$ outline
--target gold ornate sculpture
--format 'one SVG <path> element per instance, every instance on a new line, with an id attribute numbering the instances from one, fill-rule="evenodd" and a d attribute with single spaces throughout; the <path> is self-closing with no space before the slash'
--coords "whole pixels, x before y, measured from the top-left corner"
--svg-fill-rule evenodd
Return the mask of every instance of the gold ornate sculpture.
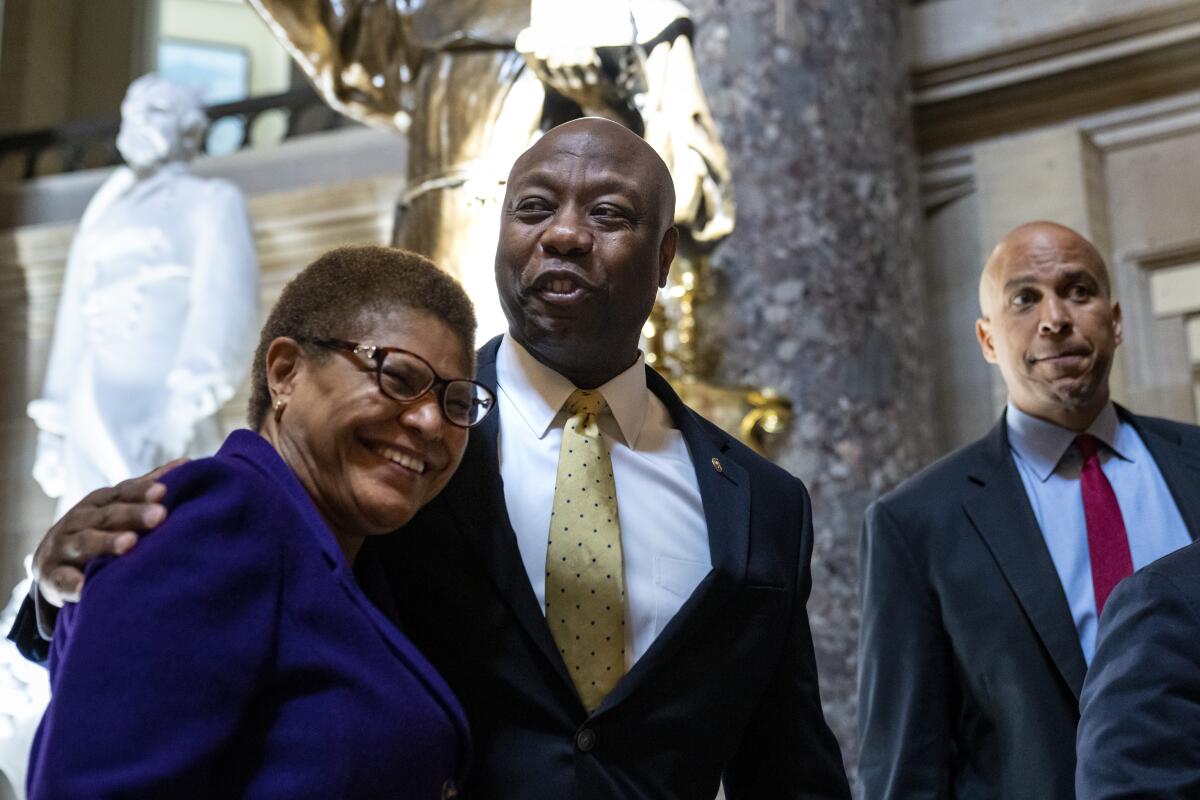
<path id="1" fill-rule="evenodd" d="M 408 134 L 407 189 L 399 203 L 393 239 L 399 245 L 425 254 L 460 278 L 475 301 L 483 336 L 501 332 L 506 326 L 494 289 L 493 258 L 507 170 L 516 158 L 549 126 L 583 115 L 607 116 L 641 133 L 662 155 L 674 176 L 681 243 L 677 274 L 694 278 L 703 273 L 703 256 L 732 231 L 735 213 L 728 162 L 699 83 L 691 46 L 692 23 L 685 7 L 671 0 L 250 0 L 329 104 L 355 120 Z M 667 293 L 661 315 L 677 321 L 675 343 L 650 340 L 647 349 L 672 378 L 696 381 L 694 344 L 694 289 Z"/>
<path id="2" fill-rule="evenodd" d="M 671 273 L 670 283 L 656 305 L 643 331 L 647 362 L 669 377 L 678 392 L 687 404 L 762 454 L 768 454 L 772 443 L 787 433 L 793 419 L 790 401 L 771 390 L 723 387 L 701 380 L 700 376 L 711 373 L 701 356 L 698 345 L 699 334 L 696 310 L 711 298 L 712 282 L 707 273 L 707 256 L 699 256 L 676 264 Z"/>

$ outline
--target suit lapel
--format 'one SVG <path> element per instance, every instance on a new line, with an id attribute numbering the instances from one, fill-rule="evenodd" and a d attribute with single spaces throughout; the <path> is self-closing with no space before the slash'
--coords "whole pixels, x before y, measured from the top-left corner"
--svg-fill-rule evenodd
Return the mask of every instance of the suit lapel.
<path id="1" fill-rule="evenodd" d="M 964 509 L 996 561 L 1034 629 L 1049 653 L 1058 670 L 1077 699 L 1087 670 L 1078 636 L 1064 591 L 1008 447 L 1006 422 L 1003 416 L 983 442 L 984 454 L 968 477 L 981 488 L 964 505 Z"/>
<path id="2" fill-rule="evenodd" d="M 729 439 L 725 434 L 703 428 L 697 418 L 659 374 L 647 367 L 647 385 L 664 404 L 688 446 L 699 488 L 708 532 L 710 555 L 715 568 L 732 580 L 734 585 L 743 584 L 748 567 L 750 539 L 749 532 L 750 478 L 744 467 L 732 458 Z"/>
<path id="3" fill-rule="evenodd" d="M 471 431 L 466 454 L 453 480 L 454 491 L 443 493 L 448 499 L 449 512 L 455 519 L 457 527 L 480 558 L 503 600 L 538 649 L 554 666 L 566 684 L 573 687 L 525 570 L 507 510 L 498 460 L 499 412 L 494 412 Z M 500 340 L 498 336 L 480 349 L 477 379 L 498 395 L 495 358 Z"/>
<path id="4" fill-rule="evenodd" d="M 703 504 L 713 568 L 648 650 L 597 709 L 599 714 L 629 696 L 652 670 L 702 626 L 744 580 L 749 558 L 749 476 L 743 467 L 730 457 L 727 437 L 707 432 L 661 376 L 647 367 L 647 385 L 665 405 L 688 445 Z M 507 512 L 498 461 L 499 413 L 493 413 L 471 432 L 462 466 L 443 495 L 459 530 L 478 554 L 497 590 L 535 646 L 554 667 L 566 685 L 574 689 L 527 576 Z M 478 380 L 497 392 L 495 360 L 500 338 L 488 342 L 479 352 Z"/>
<path id="5" fill-rule="evenodd" d="M 1179 434 L 1159 427 L 1150 428 L 1140 418 L 1117 405 L 1118 414 L 1134 427 L 1156 462 L 1188 530 L 1194 541 L 1200 534 L 1200 493 L 1195 490 L 1200 483 L 1200 453 L 1185 447 Z"/>
<path id="6" fill-rule="evenodd" d="M 664 404 L 687 444 L 698 482 L 707 529 L 712 569 L 644 654 L 605 699 L 595 713 L 601 713 L 626 699 L 687 640 L 706 625 L 745 580 L 749 559 L 750 478 L 746 470 L 732 458 L 727 436 L 706 431 L 663 378 L 647 367 L 647 385 Z"/>

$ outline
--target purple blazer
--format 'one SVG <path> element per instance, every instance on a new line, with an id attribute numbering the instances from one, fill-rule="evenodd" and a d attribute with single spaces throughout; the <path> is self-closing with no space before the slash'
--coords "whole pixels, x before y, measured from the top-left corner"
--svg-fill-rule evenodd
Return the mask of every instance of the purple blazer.
<path id="1" fill-rule="evenodd" d="M 214 457 L 189 463 L 166 476 L 168 520 L 128 554 L 90 567 L 80 604 L 61 612 L 50 658 L 53 698 L 35 738 L 28 782 L 30 800 L 57 798 L 401 798 L 416 800 L 452 797 L 466 767 L 470 748 L 466 721 L 459 704 L 432 666 L 360 590 L 333 536 L 296 477 L 267 442 L 255 433 L 237 430 Z"/>

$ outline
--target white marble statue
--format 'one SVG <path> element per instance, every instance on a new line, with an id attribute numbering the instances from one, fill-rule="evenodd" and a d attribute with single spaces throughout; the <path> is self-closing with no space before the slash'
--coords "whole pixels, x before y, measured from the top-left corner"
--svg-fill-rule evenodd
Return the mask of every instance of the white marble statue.
<path id="1" fill-rule="evenodd" d="M 50 690 L 47 670 L 23 658 L 15 646 L 6 639 L 0 639 L 0 800 L 11 798 L 23 798 L 29 756 L 33 737 L 49 700 Z M 31 581 L 27 577 L 14 588 L 0 616 L 0 631 L 6 632 L 11 629 L 18 609 L 29 590 Z M 27 556 L 25 566 L 28 573 L 31 559 Z"/>
<path id="2" fill-rule="evenodd" d="M 249 218 L 241 192 L 229 182 L 192 176 L 186 165 L 197 153 L 208 122 L 194 93 L 151 74 L 133 81 L 123 102 L 117 146 L 127 165 L 116 170 L 88 203 L 69 253 L 42 397 L 30 403 L 27 411 L 39 429 L 34 476 L 47 495 L 58 498 L 58 516 L 91 490 L 142 473 L 176 456 L 210 454 L 222 440 L 215 416 L 247 373 L 257 331 L 258 270 Z M 50 695 L 45 670 L 24 660 L 9 642 L 0 640 L 0 798 L 24 798 L 24 781 L 31 741 Z M 8 631 L 29 580 L 14 589 L 10 605 L 0 616 L 0 631 Z"/>
<path id="3" fill-rule="evenodd" d="M 231 183 L 191 175 L 187 163 L 198 151 L 207 122 L 196 95 L 153 74 L 134 80 L 122 104 L 122 122 L 116 145 L 128 165 L 117 169 L 89 202 L 70 250 L 42 397 L 30 403 L 27 411 L 40 431 L 33 475 L 47 495 L 58 498 L 59 515 L 93 489 L 139 474 L 176 456 L 210 454 L 221 441 L 214 414 L 234 393 L 248 367 L 257 327 L 258 267 L 244 198 Z"/>

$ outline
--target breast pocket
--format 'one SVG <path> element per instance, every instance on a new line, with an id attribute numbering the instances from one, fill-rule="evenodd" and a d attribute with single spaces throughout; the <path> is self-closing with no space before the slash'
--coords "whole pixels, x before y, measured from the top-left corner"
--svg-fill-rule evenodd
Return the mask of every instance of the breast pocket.
<path id="1" fill-rule="evenodd" d="M 654 567 L 655 601 L 655 628 L 656 636 L 660 634 L 702 581 L 712 569 L 708 563 L 661 556 L 655 556 Z"/>

